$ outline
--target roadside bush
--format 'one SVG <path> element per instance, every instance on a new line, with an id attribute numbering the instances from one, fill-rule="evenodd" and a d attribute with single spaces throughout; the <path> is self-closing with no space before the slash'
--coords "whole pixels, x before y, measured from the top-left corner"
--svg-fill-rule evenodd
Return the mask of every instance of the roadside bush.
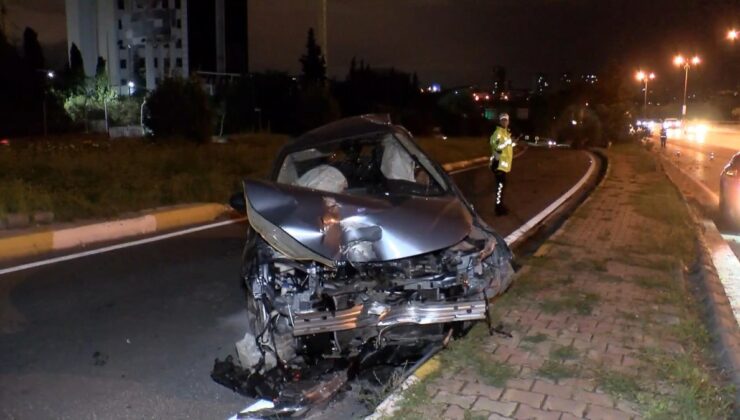
<path id="1" fill-rule="evenodd" d="M 160 138 L 166 138 L 183 137 L 198 142 L 205 142 L 209 140 L 212 134 L 212 112 L 207 95 L 202 89 L 199 80 L 193 79 L 169 78 L 162 82 L 147 101 L 148 116 L 146 122 L 148 127 L 152 130 L 155 137 Z"/>
<path id="2" fill-rule="evenodd" d="M 339 106 L 336 100 L 325 87 L 318 85 L 310 85 L 301 92 L 299 98 L 298 113 L 299 131 L 301 132 L 312 129 L 340 118 L 340 113 Z"/>
<path id="3" fill-rule="evenodd" d="M 109 103 L 108 108 L 109 122 L 111 126 L 117 126 L 140 125 L 141 99 L 130 97 L 119 97 L 118 99 Z"/>
<path id="4" fill-rule="evenodd" d="M 106 117 L 106 107 L 107 111 L 108 124 L 111 126 L 140 125 L 141 98 L 120 96 L 109 86 L 106 77 L 98 76 L 99 77 L 84 79 L 80 84 L 63 93 L 56 94 L 63 99 L 64 110 L 75 126 L 88 128 L 91 121 L 103 121 Z"/>
<path id="5" fill-rule="evenodd" d="M 604 133 L 602 122 L 598 115 L 590 108 L 578 106 L 572 106 L 565 109 L 555 123 L 554 128 L 554 136 L 560 142 L 568 143 L 577 148 L 603 145 Z"/>

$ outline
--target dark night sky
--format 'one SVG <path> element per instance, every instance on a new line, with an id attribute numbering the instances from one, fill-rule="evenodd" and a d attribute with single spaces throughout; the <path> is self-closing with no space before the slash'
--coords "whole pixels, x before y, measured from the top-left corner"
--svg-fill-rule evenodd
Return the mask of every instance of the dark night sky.
<path id="1" fill-rule="evenodd" d="M 544 71 L 554 80 L 561 71 L 597 72 L 610 62 L 618 62 L 629 68 L 650 67 L 672 80 L 680 73 L 669 65 L 672 54 L 679 51 L 701 53 L 706 60 L 704 81 L 712 80 L 722 73 L 730 59 L 738 60 L 740 44 L 732 49 L 722 37 L 724 31 L 740 19 L 740 0 L 361 0 L 329 0 L 329 72 L 332 77 L 344 78 L 352 55 L 363 59 L 374 67 L 394 67 L 408 71 L 417 71 L 423 82 L 439 81 L 445 85 L 473 83 L 490 83 L 492 66 L 504 65 L 517 86 L 528 86 L 535 72 Z M 308 27 L 318 27 L 320 0 L 249 0 L 250 16 L 250 66 L 253 71 L 272 69 L 297 73 Z M 64 0 L 7 0 L 12 27 L 19 31 L 28 24 L 39 32 L 42 42 L 55 45 L 64 42 Z"/>

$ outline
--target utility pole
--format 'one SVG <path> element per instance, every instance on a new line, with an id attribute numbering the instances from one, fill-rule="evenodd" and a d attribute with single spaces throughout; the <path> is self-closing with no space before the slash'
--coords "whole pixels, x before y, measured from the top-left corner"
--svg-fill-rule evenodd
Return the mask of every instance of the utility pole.
<path id="1" fill-rule="evenodd" d="M 321 38 L 321 46 L 323 53 L 326 68 L 328 69 L 328 62 L 329 64 L 328 55 L 328 37 L 327 30 L 328 32 L 327 21 L 327 0 L 321 0 L 321 20 L 320 24 Z M 328 76 L 328 70 L 326 75 Z"/>
<path id="2" fill-rule="evenodd" d="M 215 0 L 215 13 L 216 47 L 216 72 L 222 73 L 226 71 L 226 59 L 225 36 L 225 4 L 224 0 Z"/>

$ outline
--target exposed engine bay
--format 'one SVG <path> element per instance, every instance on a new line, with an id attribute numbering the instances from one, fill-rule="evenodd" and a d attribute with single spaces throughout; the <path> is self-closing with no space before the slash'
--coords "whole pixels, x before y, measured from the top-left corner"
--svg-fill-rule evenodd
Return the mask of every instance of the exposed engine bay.
<path id="1" fill-rule="evenodd" d="M 254 236 L 253 263 L 246 274 L 249 307 L 253 329 L 237 345 L 241 364 L 260 370 L 268 370 L 280 363 L 288 363 L 300 354 L 320 352 L 323 357 L 354 357 L 370 343 L 376 348 L 388 345 L 416 344 L 420 341 L 441 341 L 446 333 L 444 324 L 488 319 L 488 298 L 498 295 L 508 287 L 511 277 L 510 256 L 488 238 L 472 235 L 451 248 L 395 261 L 353 263 L 344 261 L 331 268 L 316 262 L 294 261 L 273 248 L 262 239 Z"/>

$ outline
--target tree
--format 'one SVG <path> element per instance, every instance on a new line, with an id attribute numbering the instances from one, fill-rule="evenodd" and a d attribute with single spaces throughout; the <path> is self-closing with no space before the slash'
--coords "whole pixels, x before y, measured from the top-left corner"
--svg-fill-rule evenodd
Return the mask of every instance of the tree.
<path id="1" fill-rule="evenodd" d="M 106 61 L 103 57 L 99 56 L 97 60 L 96 67 L 96 78 L 107 77 L 106 74 Z"/>
<path id="2" fill-rule="evenodd" d="M 37 33 L 29 27 L 26 27 L 23 34 L 23 51 L 24 53 L 23 58 L 29 67 L 34 70 L 45 69 L 45 63 L 42 48 L 39 42 Z"/>
<path id="3" fill-rule="evenodd" d="M 303 79 L 304 85 L 322 85 L 326 79 L 326 69 L 325 60 L 321 48 L 316 42 L 313 28 L 308 29 L 308 37 L 306 45 L 306 54 L 301 57 L 300 61 L 302 65 Z"/>
<path id="4" fill-rule="evenodd" d="M 337 119 L 341 116 L 339 105 L 336 100 L 327 89 L 322 86 L 316 85 L 306 87 L 301 92 L 299 98 L 297 119 L 298 127 L 301 132 L 312 129 Z"/>
<path id="5" fill-rule="evenodd" d="M 351 81 L 355 76 L 357 72 L 357 67 L 356 58 L 353 56 L 350 63 L 350 66 L 348 75 L 346 79 L 347 81 Z"/>
<path id="6" fill-rule="evenodd" d="M 81 83 L 85 77 L 84 64 L 82 56 L 80 50 L 73 42 L 70 48 L 69 63 L 68 69 L 70 74 L 70 78 L 72 79 L 72 83 L 77 84 Z"/>
<path id="7" fill-rule="evenodd" d="M 5 136 L 27 135 L 41 132 L 42 122 L 42 109 L 44 82 L 20 55 L 17 48 L 8 41 L 0 31 L 0 137 Z"/>

